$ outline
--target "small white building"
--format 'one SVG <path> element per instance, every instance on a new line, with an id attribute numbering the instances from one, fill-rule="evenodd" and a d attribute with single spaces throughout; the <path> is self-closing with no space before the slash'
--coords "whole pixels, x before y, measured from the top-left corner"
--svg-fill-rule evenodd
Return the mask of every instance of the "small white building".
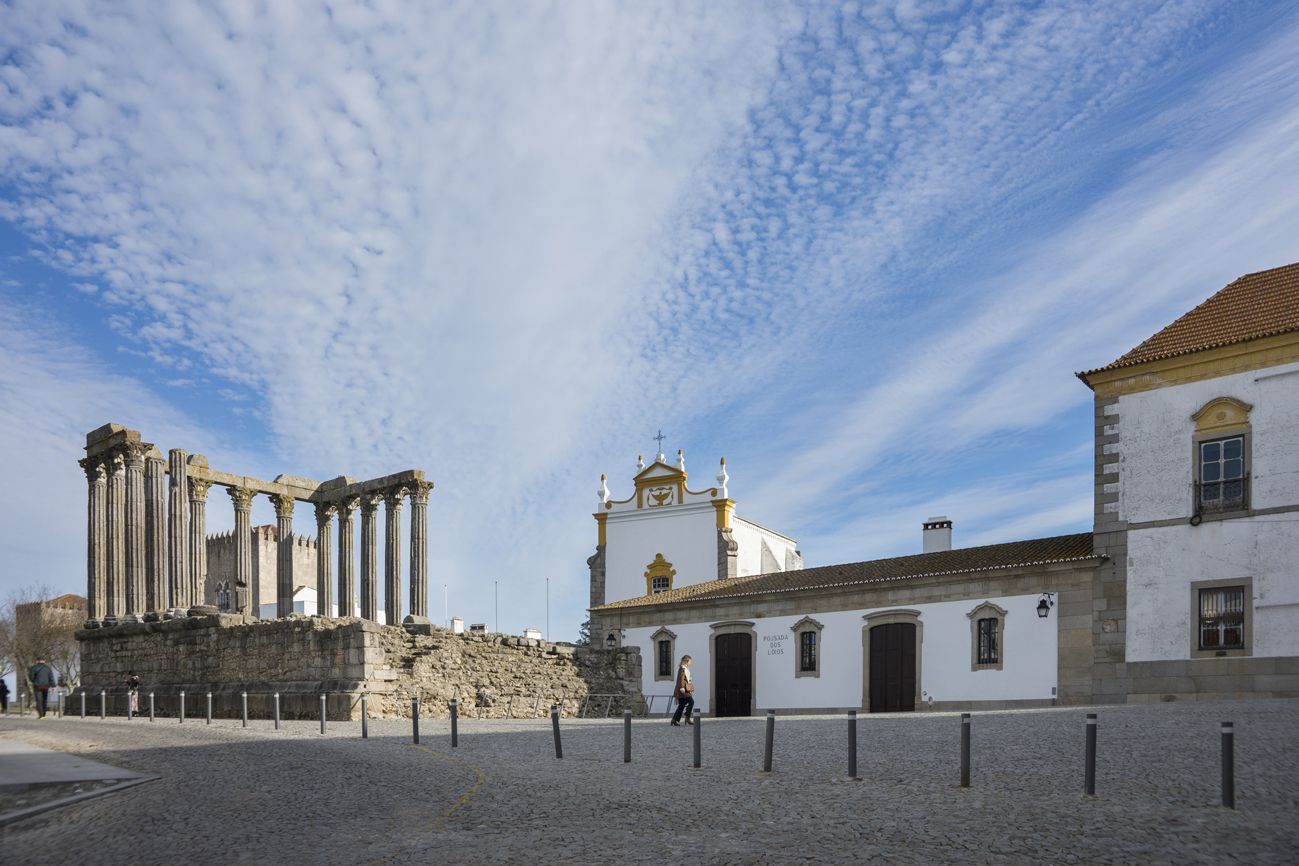
<path id="1" fill-rule="evenodd" d="M 675 468 L 660 454 L 648 468 L 640 462 L 629 498 L 614 501 L 603 476 L 599 494 L 597 551 L 590 559 L 592 641 L 641 648 L 645 695 L 670 696 L 679 658 L 692 655 L 698 708 L 717 715 L 746 715 L 769 709 L 800 711 L 950 709 L 1184 699 L 1237 695 L 1299 697 L 1299 263 L 1242 277 L 1111 365 L 1079 375 L 1095 392 L 1095 524 L 1087 533 L 951 550 L 952 522 L 941 516 L 923 521 L 922 554 L 805 569 L 794 539 L 736 516 L 724 460 L 714 486 L 691 491 L 680 451 Z"/>

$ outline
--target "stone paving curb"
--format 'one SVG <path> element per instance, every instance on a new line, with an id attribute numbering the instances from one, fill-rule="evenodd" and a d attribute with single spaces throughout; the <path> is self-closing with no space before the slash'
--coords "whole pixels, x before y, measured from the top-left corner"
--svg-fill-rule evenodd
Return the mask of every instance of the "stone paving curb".
<path id="1" fill-rule="evenodd" d="M 0 814 L 0 828 L 6 828 L 13 824 L 46 812 L 87 800 L 114 793 L 145 783 L 155 781 L 160 778 L 156 775 L 123 780 L 109 787 L 68 796 L 29 807 Z"/>

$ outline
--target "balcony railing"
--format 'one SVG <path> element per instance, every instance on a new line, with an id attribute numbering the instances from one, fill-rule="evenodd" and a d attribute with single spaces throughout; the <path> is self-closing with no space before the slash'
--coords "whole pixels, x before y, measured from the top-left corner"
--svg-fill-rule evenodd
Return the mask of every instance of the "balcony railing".
<path id="1" fill-rule="evenodd" d="M 1246 473 L 1243 478 L 1208 482 L 1198 481 L 1194 483 L 1195 514 L 1214 514 L 1226 512 L 1244 511 L 1249 508 L 1250 475 Z"/>

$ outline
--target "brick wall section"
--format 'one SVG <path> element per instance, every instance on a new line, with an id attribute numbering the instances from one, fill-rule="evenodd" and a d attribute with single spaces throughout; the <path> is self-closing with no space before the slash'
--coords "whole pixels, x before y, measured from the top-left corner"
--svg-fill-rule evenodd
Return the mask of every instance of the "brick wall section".
<path id="1" fill-rule="evenodd" d="M 280 692 L 284 717 L 314 717 L 318 712 L 318 694 L 327 693 L 330 719 L 359 718 L 359 695 L 369 691 L 371 716 L 407 715 L 411 696 L 420 696 L 423 716 L 447 717 L 449 700 L 456 696 L 470 714 L 481 696 L 485 699 L 484 716 L 505 716 L 510 695 L 541 696 L 543 707 L 565 698 L 565 715 L 573 715 L 587 694 L 616 695 L 615 706 L 640 702 L 641 662 L 638 649 L 610 651 L 500 635 L 457 635 L 436 627 L 432 635 L 408 635 L 404 630 L 354 618 L 333 619 L 302 616 L 266 621 L 224 614 L 77 632 L 82 645 L 82 687 L 93 695 L 103 688 L 120 691 L 129 670 L 141 677 L 143 690 L 170 695 L 183 689 L 196 700 L 190 713 L 198 713 L 198 696 L 208 691 L 228 698 L 246 690 L 251 693 Z"/>

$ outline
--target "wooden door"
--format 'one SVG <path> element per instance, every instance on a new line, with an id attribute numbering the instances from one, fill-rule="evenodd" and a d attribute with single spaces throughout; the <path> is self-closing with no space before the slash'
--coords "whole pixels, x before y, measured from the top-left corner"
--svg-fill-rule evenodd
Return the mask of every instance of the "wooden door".
<path id="1" fill-rule="evenodd" d="M 915 711 L 916 674 L 916 626 L 912 623 L 891 623 L 870 628 L 870 712 Z"/>
<path id="2" fill-rule="evenodd" d="M 714 641 L 714 687 L 717 706 L 713 708 L 715 716 L 750 716 L 752 703 L 753 653 L 752 636 L 747 633 L 719 634 Z"/>

